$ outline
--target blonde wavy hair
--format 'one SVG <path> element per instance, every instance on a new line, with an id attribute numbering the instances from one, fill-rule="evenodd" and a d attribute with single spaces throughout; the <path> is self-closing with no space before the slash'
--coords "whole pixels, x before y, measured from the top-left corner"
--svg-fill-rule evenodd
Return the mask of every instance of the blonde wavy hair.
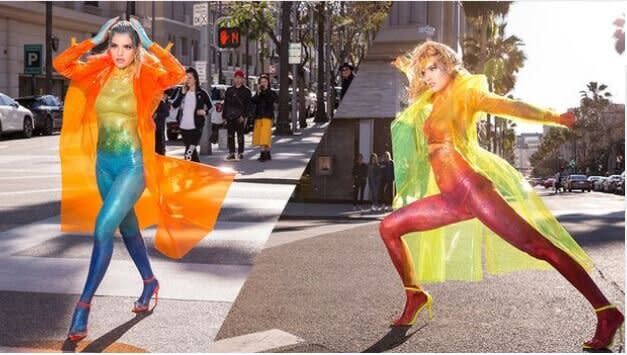
<path id="1" fill-rule="evenodd" d="M 408 100 L 415 100 L 429 88 L 422 78 L 422 73 L 427 59 L 434 57 L 445 66 L 451 75 L 455 75 L 461 72 L 465 72 L 461 59 L 452 48 L 444 44 L 433 41 L 427 41 L 415 47 L 412 51 L 398 57 L 392 64 L 405 73 L 409 81 L 409 85 L 407 89 Z"/>

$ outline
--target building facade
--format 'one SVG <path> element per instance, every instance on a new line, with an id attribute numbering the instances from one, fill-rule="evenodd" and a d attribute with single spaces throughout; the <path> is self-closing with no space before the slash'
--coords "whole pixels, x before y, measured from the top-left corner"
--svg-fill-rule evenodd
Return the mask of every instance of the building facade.
<path id="1" fill-rule="evenodd" d="M 524 133 L 516 136 L 515 149 L 514 153 L 515 155 L 515 168 L 524 175 L 530 175 L 533 169 L 529 159 L 538 149 L 541 143 L 543 134 L 539 133 Z"/>
<path id="2" fill-rule="evenodd" d="M 422 42 L 431 39 L 445 43 L 457 50 L 462 34 L 461 29 L 465 27 L 462 9 L 458 2 L 419 2 L 393 2 L 388 17 L 377 34 L 350 87 L 339 106 L 329 127 L 310 163 L 308 175 L 304 177 L 307 187 L 300 186 L 300 198 L 304 200 L 340 201 L 350 201 L 352 197 L 352 169 L 354 160 L 358 154 L 362 154 L 366 163 L 371 153 L 375 153 L 379 156 L 391 150 L 390 126 L 392 121 L 407 105 L 405 94 L 406 78 L 389 63 L 398 56 L 409 51 Z M 330 159 L 332 167 L 331 173 L 319 174 L 321 164 L 326 164 Z"/>
<path id="3" fill-rule="evenodd" d="M 35 94 L 44 94 L 46 45 L 45 30 L 45 2 L 9 2 L 0 2 L 0 92 L 13 97 Z M 206 60 L 210 55 L 213 59 L 212 71 L 215 84 L 219 67 L 217 60 L 222 57 L 222 69 L 229 84 L 235 69 L 245 66 L 245 50 L 243 46 L 235 50 L 223 52 L 221 56 L 214 50 L 207 50 L 206 42 L 212 44 L 213 28 L 193 26 L 193 2 L 132 2 L 131 12 L 142 21 L 146 30 L 153 40 L 164 46 L 169 42 L 173 43 L 172 52 L 184 66 L 192 66 L 195 61 Z M 53 37 L 58 39 L 59 46 L 53 57 L 68 47 L 73 36 L 78 41 L 92 37 L 107 19 L 117 16 L 124 17 L 127 10 L 128 2 L 110 1 L 57 1 L 52 3 L 52 27 Z M 25 75 L 24 46 L 33 44 L 42 46 L 42 75 Z M 246 41 L 244 36 L 242 43 L 249 43 L 249 70 L 251 74 L 260 70 L 257 59 L 257 43 L 253 41 Z M 69 82 L 53 71 L 52 94 L 62 97 L 67 89 Z M 209 12 L 212 24 L 220 14 L 220 6 L 213 2 Z"/>

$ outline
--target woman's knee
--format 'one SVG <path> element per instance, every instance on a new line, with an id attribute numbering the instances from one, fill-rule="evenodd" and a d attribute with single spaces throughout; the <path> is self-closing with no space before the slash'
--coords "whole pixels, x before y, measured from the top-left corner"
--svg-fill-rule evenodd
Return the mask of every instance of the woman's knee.
<path id="1" fill-rule="evenodd" d="M 389 215 L 382 220 L 379 226 L 379 231 L 381 238 L 385 241 L 390 241 L 395 240 L 400 238 L 400 234 L 398 232 L 398 222 L 394 215 Z"/>

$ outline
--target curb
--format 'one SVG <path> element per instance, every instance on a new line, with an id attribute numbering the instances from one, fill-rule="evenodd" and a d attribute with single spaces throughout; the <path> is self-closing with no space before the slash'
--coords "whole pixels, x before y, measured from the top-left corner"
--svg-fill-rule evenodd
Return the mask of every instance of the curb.
<path id="1" fill-rule="evenodd" d="M 294 335 L 278 329 L 273 329 L 219 340 L 211 344 L 207 350 L 208 353 L 233 353 L 231 352 L 242 353 L 276 352 L 273 349 L 294 348 L 305 343 L 305 340 Z"/>

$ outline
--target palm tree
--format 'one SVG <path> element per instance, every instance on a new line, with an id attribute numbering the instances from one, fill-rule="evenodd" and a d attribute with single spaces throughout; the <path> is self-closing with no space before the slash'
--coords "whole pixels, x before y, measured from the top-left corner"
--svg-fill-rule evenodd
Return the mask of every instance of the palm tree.
<path id="1" fill-rule="evenodd" d="M 516 81 L 516 74 L 524 64 L 526 57 L 521 48 L 524 44 L 521 39 L 516 36 L 505 37 L 505 30 L 507 23 L 504 18 L 509 9 L 509 2 L 463 2 L 464 10 L 473 28 L 474 36 L 467 36 L 463 42 L 463 58 L 465 67 L 472 72 L 486 74 L 491 90 L 501 95 L 505 95 L 514 88 Z M 491 118 L 489 114 L 484 125 L 479 126 L 479 140 L 489 150 L 496 152 L 502 156 L 505 156 L 505 141 L 510 135 L 506 134 L 510 128 L 504 119 L 495 118 L 494 132 L 492 132 Z"/>
<path id="2" fill-rule="evenodd" d="M 607 90 L 608 86 L 604 84 L 600 84 L 596 82 L 589 82 L 586 86 L 586 90 L 580 91 L 581 100 L 578 112 L 580 116 L 572 136 L 572 142 L 576 158 L 580 165 L 588 162 L 589 158 L 597 158 L 607 153 L 607 168 L 613 165 L 609 160 L 615 156 L 616 142 L 613 141 L 612 127 L 611 122 L 602 119 L 602 113 L 608 108 L 612 94 Z M 580 143 L 585 144 L 586 149 L 578 149 Z"/>
<path id="3" fill-rule="evenodd" d="M 511 2 L 507 1 L 464 1 L 462 5 L 466 18 L 471 27 L 472 35 L 464 38 L 463 43 L 463 56 L 464 66 L 470 71 L 474 73 L 484 73 L 484 68 L 489 58 L 488 53 L 488 30 L 494 26 L 494 20 L 496 16 L 503 16 L 508 13 Z M 478 128 L 480 143 L 489 150 L 492 150 L 492 137 L 491 119 L 489 115 L 484 125 L 480 124 Z"/>

